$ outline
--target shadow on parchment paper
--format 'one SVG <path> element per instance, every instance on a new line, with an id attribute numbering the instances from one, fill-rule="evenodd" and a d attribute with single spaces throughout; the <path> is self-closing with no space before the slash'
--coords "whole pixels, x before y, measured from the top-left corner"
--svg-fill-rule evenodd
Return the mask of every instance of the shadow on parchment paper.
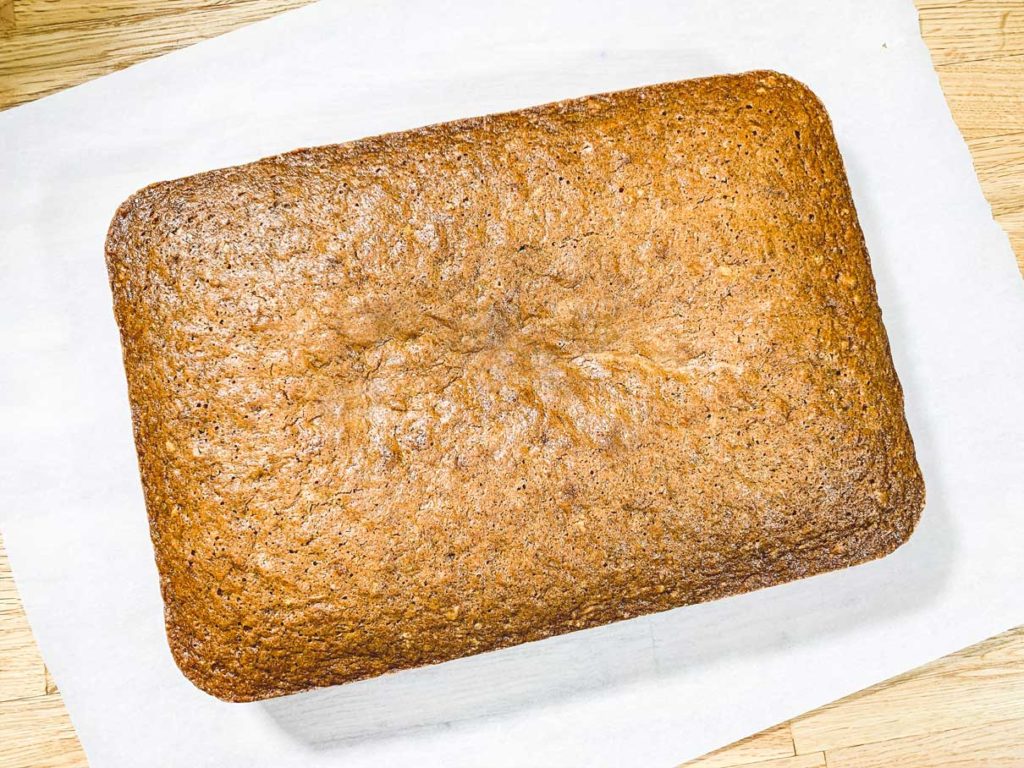
<path id="1" fill-rule="evenodd" d="M 754 658 L 782 650 L 813 646 L 823 638 L 891 620 L 921 610 L 942 592 L 957 552 L 954 532 L 939 469 L 941 460 L 924 416 L 911 400 L 907 405 L 919 460 L 927 482 L 928 504 L 914 536 L 894 554 L 872 563 L 702 605 L 691 606 L 425 668 L 409 670 L 369 680 L 257 703 L 287 735 L 315 749 L 340 749 L 360 743 L 407 735 L 411 732 L 504 714 L 536 705 L 604 691 L 635 682 L 705 669 L 739 657 Z M 885 306 L 885 322 L 891 338 L 907 338 L 900 306 Z M 862 194 L 857 200 L 859 217 L 866 232 L 878 231 L 881 220 Z M 900 254 L 883 254 L 878 242 L 873 267 L 880 282 L 889 275 L 885 265 Z M 898 368 L 906 392 L 921 391 L 907 365 Z M 855 189 L 861 167 L 846 155 Z"/>

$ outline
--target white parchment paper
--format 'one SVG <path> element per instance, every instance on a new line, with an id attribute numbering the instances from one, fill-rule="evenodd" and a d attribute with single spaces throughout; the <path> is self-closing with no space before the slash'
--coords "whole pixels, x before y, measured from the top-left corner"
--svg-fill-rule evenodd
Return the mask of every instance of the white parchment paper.
<path id="1" fill-rule="evenodd" d="M 1005 236 L 994 224 L 930 63 L 911 0 L 702 0 L 637 3 L 433 1 L 425 4 L 322 2 L 0 115 L 0 431 L 0 523 L 29 619 L 93 766 L 569 766 L 672 765 L 1024 621 L 1024 289 Z M 770 67 L 803 79 L 819 94 L 833 117 L 871 253 L 886 323 L 929 493 L 921 526 L 908 544 L 885 560 L 777 588 L 416 671 L 263 703 L 226 705 L 194 689 L 174 667 L 164 637 L 161 604 L 132 440 L 123 371 L 103 259 L 105 228 L 121 199 L 148 183 L 292 149 L 640 84 Z"/>

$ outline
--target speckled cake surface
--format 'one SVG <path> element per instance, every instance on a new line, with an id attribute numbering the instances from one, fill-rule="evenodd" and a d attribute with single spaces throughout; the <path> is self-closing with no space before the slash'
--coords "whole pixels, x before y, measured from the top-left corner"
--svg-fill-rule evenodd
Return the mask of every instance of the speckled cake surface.
<path id="1" fill-rule="evenodd" d="M 874 290 L 867 252 L 827 113 L 809 89 L 778 73 L 759 72 L 652 86 L 299 152 L 147 187 L 123 204 L 111 225 L 106 252 L 125 360 L 137 447 L 173 653 L 183 672 L 201 688 L 226 700 L 258 699 L 437 662 L 783 582 L 885 555 L 909 537 L 925 494 Z"/>

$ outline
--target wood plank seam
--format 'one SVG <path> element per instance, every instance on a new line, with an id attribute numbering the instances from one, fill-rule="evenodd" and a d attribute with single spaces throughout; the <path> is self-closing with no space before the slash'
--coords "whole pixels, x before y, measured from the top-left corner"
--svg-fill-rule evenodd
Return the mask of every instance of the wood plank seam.
<path id="1" fill-rule="evenodd" d="M 963 59 L 952 62 L 943 62 L 934 64 L 934 68 L 939 72 L 948 71 L 964 65 L 987 63 L 1005 62 L 1014 63 L 1014 61 L 1024 58 L 1024 53 L 1017 52 L 997 57 L 987 56 L 967 59 Z"/>
<path id="2" fill-rule="evenodd" d="M 1012 65 L 1017 63 L 1024 58 L 1024 51 L 1016 51 L 999 57 L 988 56 L 966 59 L 959 59 L 955 61 L 942 62 L 934 64 L 935 68 L 940 71 L 943 71 L 971 65 L 984 64 L 989 64 L 1001 66 L 1008 64 Z"/>
<path id="3" fill-rule="evenodd" d="M 906 739 L 925 737 L 935 737 L 960 731 L 967 727 L 985 726 L 994 728 L 1006 724 L 1017 723 L 1021 721 L 1021 717 L 1006 717 L 980 723 L 974 723 L 969 726 L 960 725 L 948 728 L 944 728 L 923 733 L 912 734 L 891 739 L 867 740 L 855 743 L 847 744 L 823 750 L 813 749 L 807 752 L 796 752 L 797 755 L 814 754 L 823 751 L 827 758 L 828 753 L 837 751 L 841 749 L 846 750 Z M 1024 733 L 1021 738 L 1024 740 Z"/>

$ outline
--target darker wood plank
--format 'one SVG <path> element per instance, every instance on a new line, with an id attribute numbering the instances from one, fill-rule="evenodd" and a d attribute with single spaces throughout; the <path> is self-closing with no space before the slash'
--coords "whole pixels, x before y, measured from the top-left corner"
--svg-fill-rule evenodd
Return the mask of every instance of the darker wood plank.
<path id="1" fill-rule="evenodd" d="M 14 0 L 0 0 L 0 37 L 6 37 L 12 34 L 15 29 L 15 17 Z"/>

